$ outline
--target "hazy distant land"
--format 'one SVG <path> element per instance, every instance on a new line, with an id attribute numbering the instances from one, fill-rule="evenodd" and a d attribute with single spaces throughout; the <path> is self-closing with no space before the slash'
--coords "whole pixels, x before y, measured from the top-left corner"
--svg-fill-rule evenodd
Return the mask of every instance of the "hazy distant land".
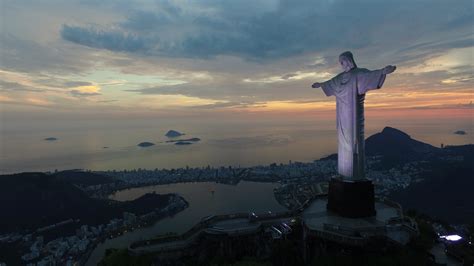
<path id="1" fill-rule="evenodd" d="M 463 130 L 458 130 L 454 132 L 454 134 L 461 135 L 466 135 L 467 133 Z"/>

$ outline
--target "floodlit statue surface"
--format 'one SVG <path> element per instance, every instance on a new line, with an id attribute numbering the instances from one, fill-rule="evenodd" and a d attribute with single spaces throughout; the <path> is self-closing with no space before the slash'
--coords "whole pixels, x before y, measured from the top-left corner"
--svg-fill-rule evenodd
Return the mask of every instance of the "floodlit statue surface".
<path id="1" fill-rule="evenodd" d="M 364 108 L 365 93 L 370 90 L 381 88 L 387 75 L 395 71 L 396 67 L 389 65 L 382 69 L 373 71 L 363 68 L 358 68 L 354 60 L 351 52 L 344 52 L 339 57 L 339 61 L 344 72 L 325 82 L 321 83 L 317 82 L 312 85 L 313 89 L 321 87 L 326 96 L 335 96 L 337 105 L 337 121 L 338 143 L 338 172 L 348 181 L 355 181 L 365 179 L 365 170 Z"/>

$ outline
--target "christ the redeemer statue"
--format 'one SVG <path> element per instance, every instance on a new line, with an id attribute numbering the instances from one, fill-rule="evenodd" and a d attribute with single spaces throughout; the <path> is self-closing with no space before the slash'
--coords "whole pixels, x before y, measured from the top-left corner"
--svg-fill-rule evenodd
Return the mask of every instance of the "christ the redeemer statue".
<path id="1" fill-rule="evenodd" d="M 357 181 L 365 178 L 364 117 L 364 105 L 365 93 L 370 90 L 381 88 L 387 75 L 395 71 L 396 67 L 389 65 L 382 69 L 373 71 L 363 68 L 358 68 L 350 51 L 342 53 L 339 57 L 339 61 L 344 72 L 325 82 L 319 83 L 317 82 L 312 85 L 313 89 L 321 87 L 326 96 L 336 96 L 337 112 L 338 152 L 338 173 L 347 181 Z"/>

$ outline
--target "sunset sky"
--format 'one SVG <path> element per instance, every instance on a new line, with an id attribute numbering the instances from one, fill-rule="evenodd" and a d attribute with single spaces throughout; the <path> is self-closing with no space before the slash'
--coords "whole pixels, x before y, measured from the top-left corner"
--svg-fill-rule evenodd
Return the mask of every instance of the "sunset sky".
<path id="1" fill-rule="evenodd" d="M 335 99 L 324 95 L 321 90 L 310 88 L 313 82 L 327 80 L 341 71 L 336 57 L 342 52 L 351 50 L 359 67 L 378 69 L 390 64 L 397 65 L 397 71 L 388 77 L 382 90 L 368 93 L 366 107 L 369 115 L 423 117 L 431 119 L 457 117 L 472 118 L 474 46 L 473 29 L 473 1 L 402 0 L 398 1 L 342 1 L 338 0 L 308 1 L 250 1 L 204 0 L 198 1 L 92 0 L 62 1 L 58 0 L 26 1 L 0 0 L 0 101 L 3 121 L 30 121 L 52 117 L 66 119 L 79 116 L 85 119 L 101 117 L 135 117 L 176 118 L 211 117 L 218 119 L 239 116 L 272 116 L 290 120 L 295 117 L 324 115 L 334 117 Z"/>

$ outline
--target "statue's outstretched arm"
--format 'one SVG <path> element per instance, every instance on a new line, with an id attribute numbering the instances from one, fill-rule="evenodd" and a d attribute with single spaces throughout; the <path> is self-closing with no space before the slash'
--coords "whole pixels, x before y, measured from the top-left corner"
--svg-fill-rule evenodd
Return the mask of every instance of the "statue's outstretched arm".
<path id="1" fill-rule="evenodd" d="M 386 75 L 386 74 L 390 74 L 394 72 L 396 70 L 396 66 L 392 65 L 390 65 L 386 66 L 386 67 L 382 69 L 382 73 Z"/>
<path id="2" fill-rule="evenodd" d="M 312 88 L 320 88 L 322 85 L 322 83 L 316 82 L 312 84 Z"/>

